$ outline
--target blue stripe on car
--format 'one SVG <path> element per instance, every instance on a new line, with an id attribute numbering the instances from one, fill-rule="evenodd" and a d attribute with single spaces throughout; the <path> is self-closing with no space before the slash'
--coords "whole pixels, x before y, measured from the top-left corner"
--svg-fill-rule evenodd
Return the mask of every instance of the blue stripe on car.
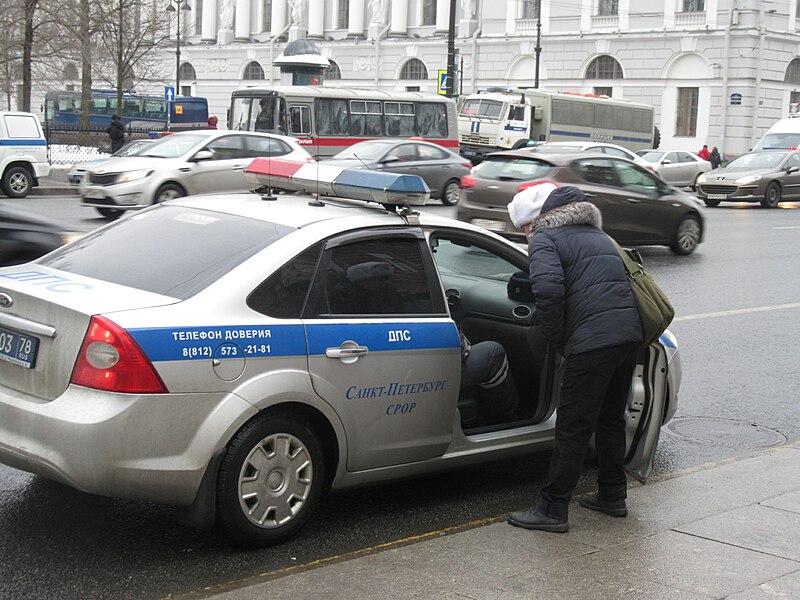
<path id="1" fill-rule="evenodd" d="M 4 140 L 0 140 L 0 146 L 47 146 L 47 141 L 43 139 L 6 139 Z"/>

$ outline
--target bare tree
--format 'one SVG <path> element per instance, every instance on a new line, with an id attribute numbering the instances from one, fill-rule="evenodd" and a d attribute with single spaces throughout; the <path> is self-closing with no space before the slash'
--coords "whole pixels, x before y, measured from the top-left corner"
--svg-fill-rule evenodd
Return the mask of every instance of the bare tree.
<path id="1" fill-rule="evenodd" d="M 22 53 L 22 92 L 21 107 L 23 111 L 30 111 L 31 103 L 32 71 L 33 47 L 35 31 L 35 24 L 36 10 L 39 0 L 23 0 L 23 15 L 24 19 L 23 28 Z"/>
<path id="2" fill-rule="evenodd" d="M 0 90 L 5 97 L 7 109 L 12 110 L 12 99 L 15 93 L 18 76 L 21 72 L 22 58 L 22 34 L 23 24 L 22 5 L 15 0 L 10 5 L 0 12 L 0 29 L 4 32 L 0 39 Z"/>

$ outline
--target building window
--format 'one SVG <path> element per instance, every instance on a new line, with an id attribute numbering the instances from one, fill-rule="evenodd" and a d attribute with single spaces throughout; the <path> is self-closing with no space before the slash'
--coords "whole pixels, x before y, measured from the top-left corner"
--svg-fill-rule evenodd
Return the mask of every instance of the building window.
<path id="1" fill-rule="evenodd" d="M 538 19 L 540 14 L 540 0 L 522 0 L 521 13 L 521 19 Z"/>
<path id="2" fill-rule="evenodd" d="M 424 63 L 418 59 L 412 58 L 405 63 L 401 70 L 400 75 L 400 80 L 423 80 L 428 78 L 428 73 Z"/>
<path id="3" fill-rule="evenodd" d="M 339 0 L 338 5 L 337 23 L 339 29 L 349 29 L 349 0 Z"/>
<path id="4" fill-rule="evenodd" d="M 597 96 L 601 96 L 612 97 L 613 87 L 593 87 L 593 94 Z"/>
<path id="5" fill-rule="evenodd" d="M 618 15 L 618 0 L 599 0 L 597 8 L 597 16 L 613 16 Z"/>
<path id="6" fill-rule="evenodd" d="M 784 81 L 791 84 L 800 85 L 800 58 L 794 58 L 789 64 L 787 68 Z"/>
<path id="7" fill-rule="evenodd" d="M 78 69 L 75 64 L 71 63 L 67 63 L 64 68 L 64 78 L 67 80 L 75 80 L 79 79 Z"/>
<path id="8" fill-rule="evenodd" d="M 246 65 L 243 76 L 243 79 L 248 80 L 261 80 L 265 79 L 265 77 L 263 69 L 259 63 L 255 61 L 252 61 Z"/>
<path id="9" fill-rule="evenodd" d="M 272 0 L 262 0 L 262 32 L 271 32 L 272 18 L 271 20 L 272 12 Z"/>
<path id="10" fill-rule="evenodd" d="M 192 8 L 192 12 L 194 15 L 194 32 L 198 35 L 202 33 L 203 8 L 203 4 L 204 4 L 202 0 L 194 0 Z"/>
<path id="11" fill-rule="evenodd" d="M 800 92 L 796 91 L 790 92 L 789 115 L 795 115 L 800 113 Z"/>
<path id="12" fill-rule="evenodd" d="M 426 26 L 435 25 L 436 21 L 436 12 L 437 0 L 423 0 L 422 7 L 422 18 L 421 25 Z"/>
<path id="13" fill-rule="evenodd" d="M 323 70 L 324 80 L 341 80 L 342 78 L 341 71 L 339 65 L 335 62 L 329 59 L 330 66 Z"/>
<path id="14" fill-rule="evenodd" d="M 687 137 L 692 137 L 696 136 L 696 128 L 699 93 L 699 88 L 678 88 L 677 116 L 676 121 L 676 136 Z"/>
<path id="15" fill-rule="evenodd" d="M 683 12 L 705 12 L 705 0 L 683 0 Z"/>
<path id="16" fill-rule="evenodd" d="M 186 62 L 181 64 L 180 69 L 180 78 L 185 81 L 197 79 L 196 72 L 194 68 L 191 63 Z"/>
<path id="17" fill-rule="evenodd" d="M 617 60 L 610 56 L 606 55 L 602 55 L 594 59 L 589 65 L 586 72 L 586 79 L 623 79 L 623 74 L 622 70 Z"/>

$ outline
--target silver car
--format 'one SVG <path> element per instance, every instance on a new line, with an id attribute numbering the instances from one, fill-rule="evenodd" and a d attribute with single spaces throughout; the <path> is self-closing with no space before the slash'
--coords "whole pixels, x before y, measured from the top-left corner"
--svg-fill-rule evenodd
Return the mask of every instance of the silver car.
<path id="1" fill-rule="evenodd" d="M 700 175 L 712 169 L 711 163 L 690 152 L 680 151 L 652 150 L 642 150 L 637 153 L 644 162 L 646 167 L 659 175 L 670 184 L 676 187 L 690 187 L 695 191 Z"/>
<path id="2" fill-rule="evenodd" d="M 401 175 L 345 170 L 318 188 L 365 194 L 380 204 L 299 194 L 202 196 L 171 200 L 115 221 L 33 263 L 0 269 L 0 461 L 93 494 L 145 500 L 179 506 L 193 523 L 208 526 L 218 514 L 232 538 L 243 545 L 275 544 L 293 535 L 307 521 L 325 491 L 419 475 L 547 449 L 552 445 L 562 360 L 545 342 L 532 303 L 507 285 L 513 274 L 528 267 L 526 252 L 505 239 L 472 225 L 397 207 L 408 187 L 425 188 L 420 179 Z M 675 413 L 682 366 L 675 337 L 667 332 L 641 352 L 627 408 L 628 468 L 641 481 L 649 475 L 660 429 Z M 461 350 L 455 316 L 472 343 L 490 339 L 503 343 L 520 397 L 519 409 L 503 423 L 483 420 L 472 392 L 460 390 Z M 264 183 L 281 178 L 280 189 L 294 188 L 286 161 L 274 161 L 275 171 L 256 172 Z"/>
<path id="3" fill-rule="evenodd" d="M 135 210 L 173 198 L 192 194 L 246 191 L 252 186 L 244 178 L 244 169 L 255 157 L 276 157 L 297 161 L 314 161 L 311 155 L 292 137 L 264 133 L 210 130 L 196 130 L 165 136 L 135 156 L 125 157 L 104 162 L 89 167 L 82 178 L 80 192 L 82 205 L 94 208 L 106 218 L 118 218 L 125 210 Z"/>

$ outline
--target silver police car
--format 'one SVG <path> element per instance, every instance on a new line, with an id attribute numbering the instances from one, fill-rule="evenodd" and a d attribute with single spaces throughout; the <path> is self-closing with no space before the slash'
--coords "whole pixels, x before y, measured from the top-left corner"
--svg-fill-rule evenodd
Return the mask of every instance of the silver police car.
<path id="1" fill-rule="evenodd" d="M 548 449 L 552 444 L 562 359 L 549 348 L 535 319 L 535 306 L 508 284 L 515 272 L 527 270 L 527 254 L 513 243 L 478 227 L 412 210 L 430 194 L 418 177 L 363 171 L 326 169 L 314 178 L 316 166 L 261 159 L 248 168 L 258 185 L 310 191 L 315 195 L 259 193 L 178 198 L 126 216 L 34 262 L 0 269 L 0 461 L 90 493 L 176 505 L 198 526 L 211 524 L 217 514 L 234 540 L 245 545 L 275 544 L 297 533 L 328 490 L 407 477 Z M 629 471 L 642 481 L 649 475 L 660 429 L 675 413 L 682 367 L 675 338 L 666 331 L 658 342 L 641 351 L 627 408 Z M 461 347 L 455 318 L 472 343 L 493 339 L 503 344 L 520 398 L 518 409 L 503 421 L 483 419 L 475 397 L 461 389 Z"/>

